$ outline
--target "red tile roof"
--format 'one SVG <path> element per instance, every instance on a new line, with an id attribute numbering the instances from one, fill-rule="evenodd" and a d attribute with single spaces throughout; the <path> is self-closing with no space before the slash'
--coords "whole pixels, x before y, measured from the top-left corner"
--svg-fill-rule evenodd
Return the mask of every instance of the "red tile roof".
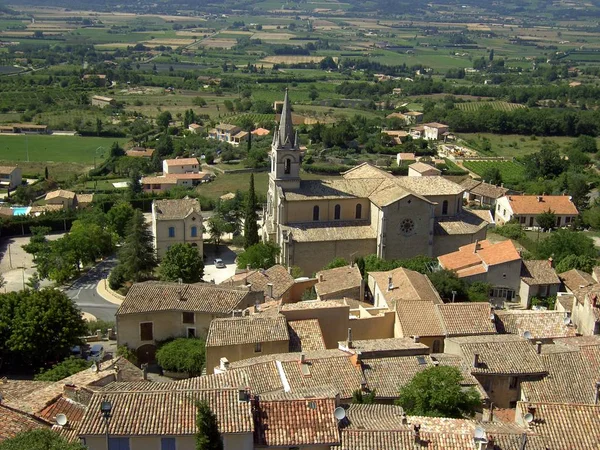
<path id="1" fill-rule="evenodd" d="M 456 271 L 459 277 L 464 277 L 487 272 L 486 266 L 502 264 L 522 259 L 512 240 L 509 240 L 494 244 L 487 240 L 482 241 L 460 247 L 458 251 L 439 256 L 438 260 L 443 268 Z"/>
<path id="2" fill-rule="evenodd" d="M 514 214 L 519 215 L 537 215 L 546 212 L 550 209 L 553 213 L 561 215 L 577 215 L 580 213 L 572 202 L 570 197 L 562 195 L 552 196 L 521 195 L 519 196 L 507 196 L 510 206 Z"/>
<path id="3" fill-rule="evenodd" d="M 3 405 L 0 405 L 0 443 L 4 440 L 13 438 L 18 434 L 22 432 L 33 430 L 33 429 L 44 428 L 43 422 L 39 421 L 24 413 L 14 410 Z"/>
<path id="4" fill-rule="evenodd" d="M 198 165 L 198 159 L 196 158 L 182 158 L 178 159 L 172 159 L 164 160 L 167 166 L 189 165 Z"/>

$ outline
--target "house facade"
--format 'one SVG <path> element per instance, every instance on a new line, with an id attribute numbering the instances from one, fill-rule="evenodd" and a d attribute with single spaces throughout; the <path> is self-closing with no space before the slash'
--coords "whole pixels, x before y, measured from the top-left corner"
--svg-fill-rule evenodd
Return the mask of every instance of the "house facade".
<path id="1" fill-rule="evenodd" d="M 163 160 L 163 175 L 176 174 L 181 174 L 196 173 L 196 174 L 200 172 L 200 165 L 197 158 L 182 158 L 180 159 L 169 159 Z"/>
<path id="2" fill-rule="evenodd" d="M 579 213 L 570 196 L 558 195 L 560 196 L 553 196 L 543 195 L 539 196 L 531 195 L 507 195 L 497 199 L 495 214 L 496 220 L 499 226 L 515 218 L 523 227 L 533 228 L 539 226 L 537 222 L 536 217 L 541 214 L 550 211 L 556 216 L 556 228 L 569 226 L 575 220 Z"/>
<path id="3" fill-rule="evenodd" d="M 154 245 L 158 258 L 163 257 L 170 246 L 179 243 L 189 244 L 196 248 L 201 256 L 203 253 L 203 220 L 199 201 L 196 199 L 185 198 L 176 200 L 154 200 L 152 206 L 152 232 L 154 240 Z"/>
<path id="4" fill-rule="evenodd" d="M 22 175 L 21 168 L 16 166 L 0 166 L 0 187 L 6 188 L 10 190 L 15 189 L 22 184 Z"/>
<path id="5" fill-rule="evenodd" d="M 239 127 L 235 125 L 221 123 L 214 128 L 209 131 L 208 138 L 215 139 L 224 142 L 226 142 L 234 146 L 239 146 L 240 143 L 245 142 L 248 138 L 248 132 L 244 131 Z"/>
<path id="6" fill-rule="evenodd" d="M 519 292 L 520 300 L 523 307 L 528 308 L 531 304 L 532 297 L 544 298 L 556 296 L 560 288 L 561 282 L 554 268 L 552 258 L 548 260 L 524 260 L 521 269 L 521 282 Z"/>
<path id="7" fill-rule="evenodd" d="M 110 106 L 114 106 L 116 105 L 116 101 L 114 98 L 102 96 L 93 96 L 91 100 L 91 102 L 92 106 L 96 106 L 102 109 Z"/>

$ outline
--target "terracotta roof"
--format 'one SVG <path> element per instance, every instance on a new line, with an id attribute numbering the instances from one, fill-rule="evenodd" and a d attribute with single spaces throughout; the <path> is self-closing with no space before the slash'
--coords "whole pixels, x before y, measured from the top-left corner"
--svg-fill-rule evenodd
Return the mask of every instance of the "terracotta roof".
<path id="1" fill-rule="evenodd" d="M 564 324 L 565 316 L 563 312 L 555 311 L 531 310 L 500 310 L 496 312 L 496 326 L 499 333 L 508 333 L 523 336 L 527 330 L 531 333 L 531 339 L 542 339 L 568 337 L 576 336 L 576 329 L 573 325 L 568 326 Z"/>
<path id="2" fill-rule="evenodd" d="M 294 303 L 289 303 L 281 305 L 281 311 L 288 311 L 310 309 L 333 308 L 348 308 L 348 306 L 341 302 L 337 301 L 306 300 Z"/>
<path id="3" fill-rule="evenodd" d="M 131 149 L 126 151 L 126 155 L 130 157 L 144 157 L 151 158 L 155 150 L 151 148 L 146 148 L 148 149 L 140 149 L 142 150 L 135 149 Z"/>
<path id="4" fill-rule="evenodd" d="M 560 293 L 563 295 L 558 295 L 556 298 L 556 302 L 561 304 L 565 311 L 571 312 L 572 311 L 573 303 L 575 296 L 572 294 Z"/>
<path id="5" fill-rule="evenodd" d="M 556 449 L 579 449 L 583 450 L 600 448 L 600 405 L 591 405 L 563 403 L 517 402 L 517 418 L 522 417 L 529 412 L 529 408 L 535 408 L 534 419 L 529 425 L 529 429 L 546 440 L 547 448 Z"/>
<path id="6" fill-rule="evenodd" d="M 237 126 L 232 124 L 223 123 L 219 123 L 215 128 L 219 130 L 226 131 L 231 131 L 241 129 Z"/>
<path id="7" fill-rule="evenodd" d="M 403 268 L 398 268 L 393 270 L 385 272 L 370 272 L 369 275 L 379 287 L 384 298 L 390 309 L 394 310 L 396 305 L 399 301 L 412 300 L 418 300 L 436 303 L 442 303 L 439 295 L 429 280 L 426 276 L 418 272 Z M 388 282 L 391 276 L 393 288 L 388 291 Z"/>
<path id="8" fill-rule="evenodd" d="M 440 315 L 434 303 L 426 301 L 415 301 L 407 300 L 396 303 L 397 324 L 400 328 L 402 335 L 406 337 L 413 336 L 429 337 L 430 336 L 445 336 L 446 334 Z"/>
<path id="9" fill-rule="evenodd" d="M 254 135 L 261 136 L 265 136 L 270 134 L 270 130 L 263 128 L 258 128 L 250 132 Z"/>
<path id="10" fill-rule="evenodd" d="M 560 284 L 560 280 L 550 261 L 546 260 L 524 260 L 521 270 L 521 277 L 522 281 L 529 285 Z"/>
<path id="11" fill-rule="evenodd" d="M 58 414 L 63 414 L 67 417 L 69 425 L 77 424 L 81 421 L 86 410 L 85 406 L 68 398 L 60 397 L 57 401 L 48 406 L 39 413 L 39 416 L 43 419 L 49 422 L 54 422 Z"/>
<path id="12" fill-rule="evenodd" d="M 290 343 L 289 348 L 291 352 L 313 351 L 326 349 L 318 319 L 309 319 L 305 320 L 288 321 L 288 330 L 290 338 Z"/>
<path id="13" fill-rule="evenodd" d="M 580 336 L 565 338 L 555 339 L 554 342 L 559 343 L 563 345 L 573 346 L 579 348 L 600 346 L 600 336 L 596 335 L 590 336 Z"/>
<path id="14" fill-rule="evenodd" d="M 285 197 L 287 201 L 302 201 L 316 199 L 360 198 L 366 198 L 376 190 L 382 181 L 381 177 L 374 179 L 343 179 L 321 180 L 301 180 L 299 189 L 285 189 Z"/>
<path id="15" fill-rule="evenodd" d="M 423 124 L 424 127 L 435 128 L 448 128 L 449 126 L 443 123 L 431 122 L 432 123 L 427 123 Z"/>
<path id="16" fill-rule="evenodd" d="M 60 198 L 74 199 L 76 195 L 74 192 L 65 190 L 56 190 L 46 194 L 45 199 L 46 201 L 52 199 L 62 197 Z"/>
<path id="17" fill-rule="evenodd" d="M 506 197 L 514 214 L 519 215 L 537 215 L 546 212 L 550 209 L 553 213 L 561 215 L 578 215 L 579 212 L 571 200 L 569 196 L 563 195 L 544 196 L 528 195 L 510 195 Z"/>
<path id="18" fill-rule="evenodd" d="M 289 341 L 289 335 L 286 320 L 283 315 L 271 316 L 262 316 L 257 314 L 252 316 L 214 319 L 210 322 L 206 343 L 206 347 L 216 347 L 249 344 L 270 342 Z"/>
<path id="19" fill-rule="evenodd" d="M 172 177 L 160 176 L 150 176 L 146 177 L 141 177 L 141 182 L 143 185 L 148 184 L 173 184 L 173 185 L 177 184 L 177 179 Z"/>
<path id="20" fill-rule="evenodd" d="M 316 295 L 329 295 L 355 288 L 359 289 L 362 283 L 362 276 L 357 265 L 352 266 L 347 266 L 324 270 L 317 272 L 316 277 L 319 280 L 315 286 Z"/>
<path id="21" fill-rule="evenodd" d="M 290 233 L 293 240 L 297 242 L 314 242 L 352 240 L 361 240 L 376 239 L 378 233 L 369 225 L 358 225 L 354 222 L 319 222 L 293 225 L 283 227 Z"/>
<path id="22" fill-rule="evenodd" d="M 189 128 L 195 129 L 199 129 L 203 127 L 202 126 L 196 123 L 191 123 L 190 125 L 189 123 Z"/>
<path id="23" fill-rule="evenodd" d="M 414 170 L 420 173 L 424 173 L 432 170 L 437 173 L 441 173 L 442 172 L 438 169 L 428 164 L 427 164 L 420 162 L 416 162 L 408 166 L 410 170 L 411 169 Z"/>
<path id="24" fill-rule="evenodd" d="M 334 398 L 320 399 L 319 398 L 302 400 L 264 401 L 259 401 L 254 414 L 255 433 L 254 438 L 256 445 L 273 447 L 278 446 L 303 446 L 330 445 L 339 443 L 338 425 L 333 413 L 336 406 Z"/>
<path id="25" fill-rule="evenodd" d="M 5 378 L 0 378 L 0 394 L 2 397 L 2 402 L 13 406 L 14 407 L 18 407 L 17 403 L 21 401 L 30 395 L 36 392 L 54 384 L 53 382 L 11 379 Z"/>
<path id="26" fill-rule="evenodd" d="M 19 433 L 42 428 L 47 428 L 47 425 L 43 423 L 43 422 L 32 417 L 27 414 L 12 409 L 4 405 L 0 404 L 0 422 L 3 426 L 0 426 L 0 443 L 5 440 L 13 438 Z"/>
<path id="27" fill-rule="evenodd" d="M 156 220 L 177 220 L 185 218 L 194 212 L 200 214 L 201 208 L 198 199 L 184 198 L 185 199 L 161 200 L 154 200 L 153 205 L 153 212 L 155 212 Z"/>
<path id="28" fill-rule="evenodd" d="M 114 99 L 110 97 L 96 95 L 92 97 L 92 99 L 97 100 L 108 102 L 112 102 Z"/>
<path id="29" fill-rule="evenodd" d="M 429 349 L 424 343 L 416 342 L 411 338 L 405 337 L 403 338 L 389 338 L 379 339 L 353 340 L 352 343 L 351 350 L 355 352 L 360 352 L 362 358 L 370 358 L 372 354 L 393 354 L 397 352 L 402 353 L 408 351 L 415 354 L 424 354 L 429 353 Z M 337 344 L 347 349 L 347 341 L 341 341 Z"/>
<path id="30" fill-rule="evenodd" d="M 247 276 L 247 283 L 251 285 L 251 291 L 263 291 L 267 297 L 267 284 L 271 283 L 273 286 L 273 299 L 279 299 L 287 293 L 294 284 L 294 279 L 288 271 L 287 268 L 281 265 L 275 265 L 266 270 L 259 270 L 251 272 Z"/>
<path id="31" fill-rule="evenodd" d="M 93 395 L 82 423 L 80 434 L 86 436 L 102 436 L 105 432 L 105 424 L 101 414 L 99 414 L 101 401 L 105 397 L 113 406 L 109 432 L 114 435 L 157 436 L 170 436 L 193 435 L 196 431 L 196 401 L 206 400 L 219 421 L 219 433 L 253 433 L 253 423 L 250 402 L 239 401 L 238 389 L 222 389 L 216 390 L 166 391 L 104 392 Z"/>
<path id="32" fill-rule="evenodd" d="M 458 336 L 488 334 L 495 334 L 496 330 L 493 322 L 490 318 L 491 308 L 489 303 L 485 302 L 481 303 L 450 303 L 437 305 L 447 336 Z"/>
<path id="33" fill-rule="evenodd" d="M 397 156 L 399 158 L 402 160 L 415 160 L 416 158 L 415 154 L 413 153 L 398 153 Z"/>
<path id="34" fill-rule="evenodd" d="M 149 282 L 136 283 L 130 288 L 125 299 L 117 311 L 117 315 L 153 312 L 160 311 L 190 311 L 221 314 L 230 313 L 242 303 L 248 294 L 248 290 L 231 288 L 226 289 L 210 284 L 194 284 L 194 285 L 174 283 L 147 281 Z"/>
<path id="35" fill-rule="evenodd" d="M 494 199 L 497 199 L 504 196 L 509 190 L 509 189 L 469 178 L 464 180 L 461 184 L 465 189 L 473 194 Z"/>
<path id="36" fill-rule="evenodd" d="M 535 346 L 525 339 L 514 335 L 482 335 L 478 336 L 460 337 L 447 338 L 446 342 L 459 344 L 461 355 L 466 363 L 471 365 L 470 369 L 473 374 L 489 374 L 506 375 L 529 374 L 545 374 L 545 369 L 540 357 L 536 352 Z M 479 363 L 476 367 L 472 367 L 475 354 L 479 355 Z"/>
<path id="37" fill-rule="evenodd" d="M 172 166 L 191 165 L 198 165 L 198 159 L 196 158 L 180 158 L 178 159 L 167 159 L 163 161 L 167 166 Z"/>
<path id="38" fill-rule="evenodd" d="M 470 276 L 474 274 L 487 272 L 487 267 L 495 265 L 502 264 L 522 259 L 511 239 L 495 244 L 487 240 L 478 242 L 459 247 L 458 251 L 438 256 L 438 260 L 443 268 L 455 271 L 459 278 Z M 476 245 L 478 250 L 475 251 Z"/>
<path id="39" fill-rule="evenodd" d="M 578 290 L 582 287 L 590 286 L 596 284 L 596 282 L 591 275 L 587 273 L 577 269 L 572 269 L 558 275 L 560 279 L 569 290 L 574 291 Z"/>
<path id="40" fill-rule="evenodd" d="M 204 172 L 199 172 L 197 173 L 184 173 L 180 174 L 174 173 L 163 175 L 164 179 L 179 180 L 203 180 L 211 178 L 211 174 Z"/>
<path id="41" fill-rule="evenodd" d="M 77 203 L 81 205 L 92 203 L 94 196 L 94 194 L 76 194 Z"/>

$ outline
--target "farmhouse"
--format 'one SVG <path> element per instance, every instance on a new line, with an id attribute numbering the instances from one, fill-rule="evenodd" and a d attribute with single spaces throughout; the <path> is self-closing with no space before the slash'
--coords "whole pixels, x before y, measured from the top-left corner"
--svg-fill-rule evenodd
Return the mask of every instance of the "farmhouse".
<path id="1" fill-rule="evenodd" d="M 114 106 L 116 105 L 116 101 L 114 98 L 102 96 L 93 96 L 91 100 L 91 102 L 92 106 L 96 106 L 100 108 L 104 108 L 110 106 Z"/>
<path id="2" fill-rule="evenodd" d="M 5 187 L 9 189 L 14 189 L 22 184 L 22 179 L 21 168 L 16 166 L 0 166 L 0 187 Z"/>
<path id="3" fill-rule="evenodd" d="M 208 137 L 214 139 L 221 141 L 226 142 L 232 145 L 237 146 L 242 142 L 248 139 L 248 133 L 244 131 L 239 127 L 231 124 L 222 124 L 217 125 L 214 129 L 210 129 Z"/>
<path id="4" fill-rule="evenodd" d="M 550 211 L 556 216 L 556 227 L 565 227 L 572 223 L 579 214 L 579 213 L 570 196 L 560 195 L 544 195 L 540 196 L 532 195 L 505 195 L 497 200 L 496 205 L 496 220 L 499 226 L 513 219 L 517 219 L 522 226 L 529 227 L 538 227 L 536 217 L 541 214 Z"/>
<path id="5" fill-rule="evenodd" d="M 200 133 L 202 129 L 202 126 L 196 123 L 193 123 L 188 126 L 188 130 L 193 133 L 196 134 Z"/>

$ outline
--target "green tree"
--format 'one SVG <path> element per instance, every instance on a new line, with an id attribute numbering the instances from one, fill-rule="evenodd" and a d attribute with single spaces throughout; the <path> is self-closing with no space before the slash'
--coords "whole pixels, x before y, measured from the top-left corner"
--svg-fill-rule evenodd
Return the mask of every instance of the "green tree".
<path id="1" fill-rule="evenodd" d="M 465 417 L 472 417 L 481 403 L 479 394 L 472 386 L 465 390 L 461 385 L 462 377 L 459 368 L 448 366 L 432 366 L 416 374 L 411 381 L 400 389 L 397 404 L 403 407 L 407 414 L 419 416 L 460 418 Z"/>
<path id="2" fill-rule="evenodd" d="M 577 255 L 573 254 L 567 256 L 560 261 L 556 266 L 556 271 L 559 273 L 563 273 L 572 269 L 577 269 L 589 273 L 591 273 L 593 269 L 598 263 L 598 259 L 587 255 Z"/>
<path id="3" fill-rule="evenodd" d="M 218 215 L 213 215 L 208 221 L 209 234 L 215 245 L 220 245 L 222 236 L 227 232 L 228 227 L 228 223 L 224 220 L 222 216 Z"/>
<path id="4" fill-rule="evenodd" d="M 494 49 L 491 49 L 489 53 L 489 60 L 490 62 L 494 60 Z"/>
<path id="5" fill-rule="evenodd" d="M 156 358 L 158 363 L 163 369 L 174 372 L 187 373 L 191 376 L 199 376 L 202 372 L 205 362 L 205 341 L 197 338 L 178 338 L 161 346 L 156 353 Z"/>
<path id="6" fill-rule="evenodd" d="M 353 392 L 352 397 L 352 404 L 375 404 L 376 398 L 376 393 L 375 389 L 372 390 L 364 394 L 359 388 Z"/>
<path id="7" fill-rule="evenodd" d="M 232 101 L 230 100 L 225 100 L 224 103 L 225 108 L 226 108 L 228 112 L 234 111 L 234 106 Z"/>
<path id="8" fill-rule="evenodd" d="M 126 359 L 133 364 L 137 365 L 138 362 L 137 357 L 135 351 L 131 349 L 125 345 L 117 346 L 117 350 L 116 355 L 122 357 Z"/>
<path id="9" fill-rule="evenodd" d="M 196 106 L 203 107 L 205 107 L 207 104 L 206 100 L 203 98 L 199 96 L 197 96 L 192 99 L 192 104 Z"/>
<path id="10" fill-rule="evenodd" d="M 123 148 L 119 145 L 119 143 L 115 141 L 111 146 L 110 151 L 110 157 L 114 158 L 124 156 L 125 152 Z"/>
<path id="11" fill-rule="evenodd" d="M 336 258 L 326 265 L 322 270 L 326 270 L 336 268 L 348 266 L 349 264 L 347 260 L 341 257 L 336 257 Z"/>
<path id="12" fill-rule="evenodd" d="M 592 258 L 597 258 L 598 252 L 595 247 L 592 239 L 581 233 L 564 229 L 560 229 L 553 233 L 548 237 L 540 242 L 536 251 L 536 257 L 540 259 L 545 259 L 552 257 L 557 265 L 565 258 L 570 255 L 588 256 Z"/>
<path id="13" fill-rule="evenodd" d="M 485 302 L 489 301 L 490 292 L 492 288 L 492 284 L 477 281 L 470 284 L 467 291 L 467 295 L 470 302 Z"/>
<path id="14" fill-rule="evenodd" d="M 585 153 L 597 153 L 597 143 L 595 138 L 591 136 L 585 135 L 579 135 L 572 145 L 572 147 L 581 151 Z"/>
<path id="15" fill-rule="evenodd" d="M 129 185 L 129 191 L 132 197 L 136 197 L 138 195 L 142 192 L 142 185 L 140 179 L 140 174 L 138 170 L 137 169 L 133 169 L 130 174 Z"/>
<path id="16" fill-rule="evenodd" d="M 238 268 L 246 268 L 249 264 L 252 269 L 267 269 L 276 264 L 276 258 L 279 254 L 280 250 L 278 246 L 270 242 L 265 243 L 258 243 L 248 248 L 238 256 Z"/>
<path id="17" fill-rule="evenodd" d="M 223 445 L 221 436 L 219 430 L 218 421 L 216 416 L 212 411 L 208 403 L 204 400 L 197 402 L 197 409 L 196 426 L 197 430 L 196 435 L 196 450 L 223 450 Z"/>
<path id="18" fill-rule="evenodd" d="M 156 118 L 156 122 L 157 126 L 162 130 L 160 131 L 166 131 L 169 126 L 171 121 L 173 120 L 172 115 L 169 111 L 162 111 Z"/>
<path id="19" fill-rule="evenodd" d="M 40 373 L 35 376 L 35 381 L 49 381 L 56 382 L 82 371 L 90 367 L 92 363 L 82 359 L 71 356 L 63 361 L 54 365 L 49 370 L 41 370 Z"/>
<path id="20" fill-rule="evenodd" d="M 185 243 L 180 243 L 170 246 L 160 264 L 160 276 L 162 280 L 169 281 L 177 281 L 180 279 L 185 283 L 194 283 L 202 281 L 204 273 L 204 264 L 203 259 L 197 248 Z"/>
<path id="21" fill-rule="evenodd" d="M 97 117 L 96 122 L 96 132 L 99 137 L 102 133 L 103 129 L 103 123 L 101 119 Z"/>
<path id="22" fill-rule="evenodd" d="M 84 446 L 78 442 L 70 443 L 57 433 L 48 428 L 44 428 L 20 433 L 13 438 L 0 442 L 0 450 L 87 450 Z"/>
<path id="23" fill-rule="evenodd" d="M 135 209 L 129 223 L 125 241 L 119 253 L 119 264 L 124 267 L 124 275 L 126 280 L 139 281 L 146 278 L 150 275 L 157 264 L 154 248 L 152 235 L 147 226 L 141 210 Z"/>
<path id="24" fill-rule="evenodd" d="M 429 279 L 442 298 L 450 299 L 453 298 L 453 292 L 455 292 L 454 297 L 464 297 L 466 293 L 466 285 L 464 281 L 460 279 L 454 271 L 444 269 L 428 274 Z"/>
<path id="25" fill-rule="evenodd" d="M 498 167 L 493 166 L 485 169 L 482 176 L 483 180 L 491 184 L 496 185 L 501 185 L 503 182 L 501 171 Z"/>
<path id="26" fill-rule="evenodd" d="M 109 226 L 120 238 L 124 238 L 128 223 L 130 219 L 133 214 L 134 210 L 130 203 L 124 201 L 120 201 L 112 206 L 110 210 L 107 213 L 107 221 Z"/>
<path id="27" fill-rule="evenodd" d="M 258 226 L 258 217 L 256 212 L 257 208 L 257 202 L 254 185 L 254 174 L 251 173 L 249 189 L 246 201 L 246 206 L 244 220 L 244 233 L 245 241 L 244 248 L 247 249 L 250 247 L 259 243 Z"/>
<path id="28" fill-rule="evenodd" d="M 536 216 L 536 221 L 539 226 L 544 230 L 552 230 L 556 225 L 556 216 L 552 210 L 548 209 L 548 210 Z"/>

